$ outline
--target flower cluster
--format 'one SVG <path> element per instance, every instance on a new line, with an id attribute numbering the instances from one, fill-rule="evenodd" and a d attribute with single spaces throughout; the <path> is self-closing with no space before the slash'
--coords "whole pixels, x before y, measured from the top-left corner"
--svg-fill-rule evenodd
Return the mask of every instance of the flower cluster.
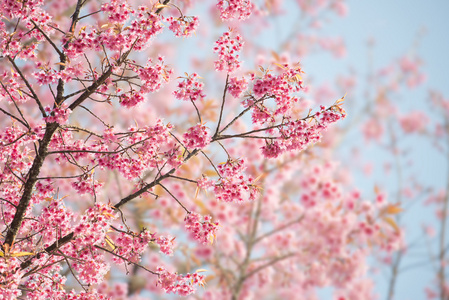
<path id="1" fill-rule="evenodd" d="M 201 124 L 197 124 L 196 126 L 190 127 L 187 131 L 183 136 L 183 142 L 186 148 L 190 150 L 197 148 L 203 148 L 207 146 L 210 142 L 212 140 L 207 131 L 207 127 Z"/>
<path id="2" fill-rule="evenodd" d="M 126 258 L 128 260 L 136 263 L 140 261 L 140 256 L 148 246 L 148 244 L 152 239 L 152 235 L 148 230 L 144 230 L 137 235 L 132 233 L 120 232 L 118 236 L 114 241 L 114 245 L 115 247 L 114 252 L 122 257 Z M 113 257 L 113 259 L 116 263 L 120 263 L 123 261 L 122 258 L 117 257 Z"/>
<path id="3" fill-rule="evenodd" d="M 89 245 L 94 245 L 103 243 L 107 232 L 112 221 L 117 218 L 116 214 L 110 205 L 107 205 L 98 203 L 91 207 L 87 210 L 81 218 L 80 223 L 75 227 L 74 232 L 77 240 L 76 245 L 80 248 Z"/>
<path id="4" fill-rule="evenodd" d="M 62 201 L 53 200 L 50 204 L 42 209 L 42 213 L 39 218 L 39 224 L 43 230 L 48 230 L 43 239 L 44 245 L 49 245 L 57 239 L 66 234 L 70 232 L 71 228 L 71 222 L 74 216 L 73 212 L 62 204 Z M 58 230 L 51 230 L 56 228 Z"/>
<path id="5" fill-rule="evenodd" d="M 44 85 L 53 84 L 57 82 L 60 77 L 58 73 L 54 69 L 46 68 L 38 72 L 33 73 L 33 75 L 36 79 L 37 83 L 41 86 Z"/>
<path id="6" fill-rule="evenodd" d="M 218 166 L 218 170 L 220 177 L 220 181 L 215 185 L 214 190 L 215 195 L 218 200 L 226 202 L 235 202 L 239 203 L 247 199 L 254 200 L 258 192 L 257 186 L 255 186 L 252 177 L 244 175 L 244 171 L 246 168 L 244 159 L 235 160 L 229 159 L 227 162 Z"/>
<path id="7" fill-rule="evenodd" d="M 67 35 L 62 39 L 62 43 L 67 45 L 64 51 L 68 58 L 73 59 L 84 54 L 88 50 L 100 51 L 105 48 L 119 53 L 122 51 L 132 49 L 136 51 L 140 51 L 148 47 L 151 39 L 163 30 L 161 17 L 144 7 L 137 12 L 126 3 L 120 3 L 116 0 L 109 3 L 105 3 L 102 10 L 109 12 L 109 20 L 113 22 L 106 24 L 100 28 L 90 25 L 82 27 L 80 31 L 72 35 Z M 124 27 L 127 22 L 131 22 L 128 26 Z M 135 17 L 130 21 L 131 16 Z"/>
<path id="8" fill-rule="evenodd" d="M 145 67 L 136 66 L 132 66 L 132 70 L 137 74 L 141 82 L 140 91 L 142 93 L 146 93 L 155 92 L 161 89 L 163 83 L 167 83 L 173 71 L 164 64 L 163 57 L 159 55 L 158 59 L 158 63 L 151 64 L 153 60 L 149 59 Z"/>
<path id="9" fill-rule="evenodd" d="M 2 258 L 0 261 L 0 282 L 3 282 L 0 286 L 0 295 L 2 299 L 15 299 L 22 294 L 21 293 L 20 289 L 18 289 L 23 273 L 20 269 L 20 265 L 21 261 L 19 259 L 12 257 L 8 258 Z"/>
<path id="10" fill-rule="evenodd" d="M 247 89 L 248 85 L 248 84 L 247 80 L 243 77 L 240 79 L 239 79 L 236 77 L 232 77 L 229 79 L 228 86 L 228 91 L 233 97 L 238 98 L 242 95 L 243 92 Z"/>
<path id="11" fill-rule="evenodd" d="M 183 16 L 178 18 L 170 17 L 169 17 L 165 20 L 170 23 L 169 28 L 170 30 L 174 32 L 176 36 L 180 36 L 187 37 L 192 35 L 196 30 L 199 24 L 199 20 L 198 17 L 187 17 Z"/>
<path id="12" fill-rule="evenodd" d="M 171 256 L 173 255 L 174 241 L 176 239 L 170 236 L 159 236 L 155 238 L 154 241 L 160 247 L 160 251 L 166 255 Z"/>
<path id="13" fill-rule="evenodd" d="M 95 191 L 99 191 L 97 190 L 102 187 L 103 184 L 99 183 L 98 181 L 93 179 L 92 176 L 86 175 L 82 176 L 80 176 L 77 181 L 73 182 L 72 181 L 72 186 L 80 195 L 88 193 L 94 195 Z"/>
<path id="14" fill-rule="evenodd" d="M 218 71 L 223 71 L 229 73 L 233 72 L 240 68 L 241 64 L 238 53 L 241 49 L 243 45 L 243 41 L 242 37 L 238 34 L 233 34 L 232 30 L 229 30 L 222 35 L 215 43 L 214 52 L 218 53 L 219 59 L 215 63 L 215 69 Z"/>
<path id="15" fill-rule="evenodd" d="M 165 125 L 159 119 L 155 125 L 142 128 L 138 131 L 132 127 L 128 129 L 129 135 L 120 139 L 121 146 L 130 150 L 129 152 L 125 151 L 118 153 L 108 153 L 104 145 L 101 145 L 99 153 L 95 155 L 94 161 L 102 168 L 114 169 L 119 171 L 124 177 L 131 179 L 135 178 L 141 175 L 144 170 L 154 168 L 159 164 L 165 164 L 167 157 L 161 148 L 170 142 L 170 135 L 169 130 L 173 127 L 169 124 Z M 168 152 L 172 154 L 172 148 Z M 105 140 L 109 144 L 110 140 Z"/>
<path id="16" fill-rule="evenodd" d="M 176 273 L 172 273 L 168 271 L 163 267 L 159 266 L 157 269 L 159 276 L 158 283 L 165 292 L 170 293 L 175 293 L 181 296 L 187 296 L 195 292 L 194 285 L 203 285 L 205 277 L 197 273 L 183 275 L 179 275 Z"/>
<path id="17" fill-rule="evenodd" d="M 208 178 L 203 175 L 203 177 L 201 179 L 197 180 L 197 186 L 202 189 L 206 190 L 214 186 L 215 184 L 216 183 L 212 180 Z"/>
<path id="18" fill-rule="evenodd" d="M 45 112 L 47 113 L 47 117 L 43 119 L 48 123 L 57 123 L 61 125 L 66 123 L 71 112 L 72 112 L 70 108 L 68 108 L 66 104 L 63 104 L 58 107 L 53 108 L 53 109 L 49 106 L 45 106 Z"/>
<path id="19" fill-rule="evenodd" d="M 120 95 L 120 104 L 123 106 L 127 108 L 131 108 L 144 101 L 144 98 L 142 94 L 138 92 L 132 91 L 131 92 L 124 94 Z"/>
<path id="20" fill-rule="evenodd" d="M 269 71 L 265 71 L 264 75 L 260 78 L 256 78 L 254 74 L 252 74 L 252 81 L 254 81 L 253 90 L 255 97 L 262 99 L 265 98 L 274 98 L 276 105 L 275 110 L 271 112 L 264 106 L 262 104 L 254 106 L 252 118 L 254 122 L 261 124 L 270 121 L 271 116 L 283 116 L 289 113 L 294 103 L 298 102 L 298 98 L 292 95 L 302 90 L 302 71 L 300 66 L 291 66 L 287 64 L 279 65 L 283 71 L 277 75 L 272 75 Z M 254 100 L 248 98 L 246 105 L 248 106 L 253 104 Z"/>
<path id="21" fill-rule="evenodd" d="M 299 120 L 286 122 L 284 125 L 279 127 L 278 130 L 280 134 L 280 137 L 274 140 L 270 140 L 265 146 L 261 147 L 262 153 L 266 158 L 274 158 L 287 151 L 300 151 L 317 142 L 321 139 L 322 133 L 327 129 L 329 125 L 345 117 L 344 111 L 342 111 L 338 105 L 335 105 L 327 109 L 323 106 L 321 106 L 321 110 L 314 115 L 314 123 L 308 122 L 305 120 Z"/>
<path id="22" fill-rule="evenodd" d="M 222 20 L 231 20 L 233 19 L 244 20 L 250 17 L 251 14 L 254 7 L 250 0 L 218 0 L 217 6 L 220 11 L 220 16 Z"/>
<path id="23" fill-rule="evenodd" d="M 185 226 L 186 230 L 190 232 L 196 240 L 203 244 L 211 244 L 215 238 L 216 234 L 219 224 L 219 222 L 212 222 L 210 216 L 202 216 L 196 213 L 192 212 L 186 216 L 184 220 L 185 222 Z"/>
<path id="24" fill-rule="evenodd" d="M 130 14 L 134 13 L 134 12 L 130 6 L 130 5 L 123 1 L 117 0 L 112 0 L 109 2 L 103 3 L 101 7 L 102 11 L 108 14 L 108 19 L 113 22 L 117 22 L 122 23 L 126 21 L 130 16 Z"/>
<path id="25" fill-rule="evenodd" d="M 190 75 L 186 74 L 187 77 L 180 77 L 184 80 L 178 83 L 177 91 L 176 89 L 173 93 L 176 98 L 180 100 L 192 101 L 201 100 L 206 96 L 203 93 L 203 83 L 198 81 L 199 77 L 197 73 L 193 73 Z"/>

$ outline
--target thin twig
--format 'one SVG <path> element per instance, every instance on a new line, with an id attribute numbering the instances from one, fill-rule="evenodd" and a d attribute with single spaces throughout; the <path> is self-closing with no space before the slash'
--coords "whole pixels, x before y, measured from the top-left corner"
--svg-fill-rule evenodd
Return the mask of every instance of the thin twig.
<path id="1" fill-rule="evenodd" d="M 227 91 L 228 87 L 229 78 L 229 74 L 227 74 L 225 85 L 222 98 L 222 102 L 220 110 L 219 118 L 218 122 L 214 136 L 215 137 L 217 137 L 218 136 L 220 131 L 219 129 L 221 124 L 224 108 L 226 96 Z"/>
<path id="2" fill-rule="evenodd" d="M 176 198 L 165 186 L 160 183 L 158 185 L 162 187 L 170 196 L 175 199 L 178 203 L 186 212 L 190 214 L 191 212 Z"/>

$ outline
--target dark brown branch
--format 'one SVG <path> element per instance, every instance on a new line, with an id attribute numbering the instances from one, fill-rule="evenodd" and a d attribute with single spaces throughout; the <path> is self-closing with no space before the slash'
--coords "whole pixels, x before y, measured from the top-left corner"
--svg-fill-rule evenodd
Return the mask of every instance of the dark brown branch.
<path id="1" fill-rule="evenodd" d="M 33 189 L 36 182 L 47 153 L 48 146 L 54 133 L 58 127 L 58 123 L 48 123 L 44 136 L 40 142 L 39 140 L 39 148 L 35 158 L 27 176 L 26 182 L 23 186 L 23 193 L 18 205 L 13 219 L 7 232 L 3 245 L 8 244 L 6 245 L 12 246 L 19 229 L 20 229 L 26 211 L 29 205 Z"/>

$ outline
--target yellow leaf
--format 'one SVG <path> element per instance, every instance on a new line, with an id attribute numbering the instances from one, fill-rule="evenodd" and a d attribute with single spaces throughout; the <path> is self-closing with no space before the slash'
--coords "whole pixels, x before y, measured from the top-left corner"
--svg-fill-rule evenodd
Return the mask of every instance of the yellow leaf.
<path id="1" fill-rule="evenodd" d="M 394 205 L 391 205 L 387 206 L 386 210 L 384 211 L 388 214 L 397 214 L 403 211 L 403 209 L 398 205 L 392 204 Z"/>
<path id="2" fill-rule="evenodd" d="M 190 257 L 193 262 L 198 265 L 201 265 L 201 262 L 193 253 Z"/>
<path id="3" fill-rule="evenodd" d="M 278 63 L 274 63 L 274 64 L 282 69 L 286 69 L 284 65 L 283 67 L 283 65 Z"/>
<path id="4" fill-rule="evenodd" d="M 347 94 L 346 92 L 345 95 L 341 98 L 336 101 L 336 104 L 340 104 L 340 103 L 344 102 L 345 98 Z"/>
<path id="5" fill-rule="evenodd" d="M 106 243 L 110 246 L 112 250 L 115 250 L 116 247 L 112 240 L 106 235 L 105 238 Z"/>
<path id="6" fill-rule="evenodd" d="M 110 219 L 115 218 L 115 216 L 109 213 L 104 212 L 104 213 L 101 214 L 109 218 Z"/>
<path id="7" fill-rule="evenodd" d="M 265 178 L 267 174 L 268 173 L 264 173 L 260 174 L 256 179 L 254 179 L 253 183 L 255 183 L 261 179 Z"/>
<path id="8" fill-rule="evenodd" d="M 209 177 L 218 175 L 217 174 L 216 171 L 212 169 L 211 170 L 207 170 L 204 172 L 204 176 L 205 175 Z M 222 164 L 224 164 L 223 162 Z"/>
<path id="9" fill-rule="evenodd" d="M 399 233 L 400 229 L 396 222 L 390 217 L 383 217 L 383 220 L 387 223 L 392 227 L 394 228 L 397 233 L 398 231 Z"/>
<path id="10" fill-rule="evenodd" d="M 203 269 L 199 269 L 194 272 L 196 273 L 206 272 L 209 270 Z"/>
<path id="11" fill-rule="evenodd" d="M 199 192 L 199 188 L 197 185 L 196 189 L 194 199 L 197 199 Z"/>
<path id="12" fill-rule="evenodd" d="M 272 51 L 271 52 L 271 53 L 273 57 L 276 61 L 280 61 L 280 57 L 279 56 L 276 52 Z"/>
<path id="13" fill-rule="evenodd" d="M 13 257 L 31 256 L 35 254 L 31 252 L 20 252 L 18 253 L 10 253 L 10 256 Z"/>
<path id="14" fill-rule="evenodd" d="M 197 206 L 198 207 L 199 207 L 201 211 L 205 211 L 206 209 L 206 207 L 202 201 L 196 198 L 194 198 L 194 202 Z"/>

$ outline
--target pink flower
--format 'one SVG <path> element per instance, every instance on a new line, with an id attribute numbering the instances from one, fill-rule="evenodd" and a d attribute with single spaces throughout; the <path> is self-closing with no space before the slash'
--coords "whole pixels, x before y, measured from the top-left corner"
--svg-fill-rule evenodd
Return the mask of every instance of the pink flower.
<path id="1" fill-rule="evenodd" d="M 232 77 L 229 79 L 228 86 L 228 90 L 231 95 L 236 98 L 239 98 L 242 94 L 247 88 L 248 84 L 247 80 L 243 77 L 240 79 L 239 79 L 236 77 Z"/>
<path id="2" fill-rule="evenodd" d="M 45 107 L 45 112 L 47 113 L 47 117 L 43 119 L 48 123 L 57 123 L 61 125 L 65 124 L 68 120 L 69 115 L 72 111 L 68 108 L 66 104 L 65 103 L 61 105 L 61 106 L 53 108 L 49 107 L 50 106 Z"/>
<path id="3" fill-rule="evenodd" d="M 195 292 L 194 285 L 203 285 L 205 277 L 196 273 L 183 275 L 179 275 L 175 273 L 168 272 L 164 267 L 160 266 L 156 268 L 159 274 L 159 278 L 157 284 L 167 293 L 173 293 L 178 294 L 181 296 L 187 296 Z"/>
<path id="4" fill-rule="evenodd" d="M 190 232 L 196 240 L 203 244 L 207 244 L 212 243 L 216 235 L 217 230 L 220 222 L 212 222 L 210 216 L 202 216 L 196 213 L 192 212 L 186 216 L 184 220 L 185 222 L 185 226 L 186 230 Z"/>
<path id="5" fill-rule="evenodd" d="M 217 6 L 220 11 L 220 16 L 222 20 L 230 20 L 234 19 L 243 20 L 247 19 L 251 15 L 254 5 L 248 0 L 218 0 Z"/>
<path id="6" fill-rule="evenodd" d="M 178 88 L 173 93 L 176 98 L 180 100 L 190 101 L 202 100 L 205 96 L 203 93 L 203 83 L 198 81 L 197 81 L 199 77 L 197 73 L 193 73 L 189 76 L 180 78 L 184 79 L 178 84 Z"/>
<path id="7" fill-rule="evenodd" d="M 215 69 L 218 71 L 223 71 L 227 73 L 231 73 L 240 68 L 241 64 L 238 53 L 241 49 L 243 45 L 243 40 L 241 36 L 237 34 L 234 36 L 231 29 L 222 35 L 215 43 L 216 46 L 213 48 L 214 52 L 218 53 L 219 59 L 215 63 Z"/>
<path id="8" fill-rule="evenodd" d="M 192 35 L 196 30 L 199 24 L 199 20 L 198 17 L 187 17 L 183 16 L 178 18 L 170 17 L 169 17 L 165 20 L 170 23 L 169 28 L 170 30 L 174 32 L 176 36 L 180 36 L 187 37 Z"/>
<path id="9" fill-rule="evenodd" d="M 220 177 L 219 182 L 215 185 L 214 190 L 215 195 L 218 200 L 226 202 L 235 202 L 240 203 L 246 200 L 254 200 L 258 193 L 258 188 L 253 182 L 253 178 L 244 174 L 246 167 L 245 161 L 242 159 L 235 160 L 229 159 L 227 162 L 218 166 L 218 170 Z"/>
<path id="10" fill-rule="evenodd" d="M 197 125 L 192 127 L 188 129 L 188 130 L 183 136 L 183 142 L 185 146 L 187 149 L 192 150 L 196 148 L 204 148 L 210 143 L 211 139 L 207 132 L 207 127 L 201 124 Z"/>
<path id="11" fill-rule="evenodd" d="M 155 238 L 154 242 L 159 245 L 160 249 L 160 251 L 166 255 L 171 256 L 173 256 L 174 240 L 176 240 L 172 237 L 168 236 L 167 237 L 161 236 L 157 236 L 159 237 Z"/>

